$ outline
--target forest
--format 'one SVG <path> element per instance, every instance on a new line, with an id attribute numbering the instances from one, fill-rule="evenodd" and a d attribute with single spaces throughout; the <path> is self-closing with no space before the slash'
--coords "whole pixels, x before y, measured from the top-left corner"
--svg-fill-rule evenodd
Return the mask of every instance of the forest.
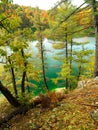
<path id="1" fill-rule="evenodd" d="M 98 126 L 98 59 L 98 0 L 86 0 L 78 7 L 72 4 L 71 0 L 61 0 L 56 3 L 52 9 L 48 10 L 43 10 L 38 7 L 35 8 L 30 6 L 26 6 L 15 4 L 14 5 L 12 0 L 0 0 L 0 110 L 0 130 L 67 130 L 97 130 Z M 86 40 L 74 40 L 92 36 L 95 40 L 94 50 L 90 45 L 90 42 Z M 18 119 L 21 124 L 15 124 Z M 92 113 L 94 113 L 96 117 L 93 117 Z"/>

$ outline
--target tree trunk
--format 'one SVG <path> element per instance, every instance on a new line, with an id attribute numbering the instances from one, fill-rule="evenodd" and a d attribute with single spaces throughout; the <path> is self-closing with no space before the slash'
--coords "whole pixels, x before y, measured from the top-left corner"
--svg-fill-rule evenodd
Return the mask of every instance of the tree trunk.
<path id="1" fill-rule="evenodd" d="M 30 86 L 28 84 L 27 87 L 28 93 L 30 93 Z M 29 82 L 27 75 L 26 76 L 26 81 Z"/>
<path id="2" fill-rule="evenodd" d="M 21 88 L 21 93 L 23 94 L 25 91 L 25 83 L 26 71 L 24 71 L 22 75 Z"/>
<path id="3" fill-rule="evenodd" d="M 23 94 L 25 91 L 25 85 L 26 73 L 26 68 L 27 64 L 25 60 L 24 51 L 22 48 L 21 53 L 24 60 L 24 70 L 22 75 L 21 88 L 21 93 Z"/>
<path id="4" fill-rule="evenodd" d="M 66 48 L 65 46 L 66 50 L 65 49 L 66 57 L 66 62 L 68 65 L 68 41 L 67 40 L 68 36 L 66 32 Z M 68 79 L 66 76 L 66 89 L 68 89 L 69 84 Z M 66 30 L 67 30 L 67 29 L 66 28 Z"/>
<path id="5" fill-rule="evenodd" d="M 78 73 L 77 80 L 79 80 L 81 73 L 82 66 L 80 65 L 78 68 Z"/>
<path id="6" fill-rule="evenodd" d="M 32 101 L 34 102 L 26 106 L 22 106 L 18 108 L 11 113 L 7 115 L 7 116 L 0 120 L 0 127 L 5 123 L 6 123 L 15 116 L 19 114 L 24 114 L 31 109 L 35 107 L 39 104 L 41 104 L 42 101 L 40 100 L 34 100 L 36 101 Z"/>
<path id="7" fill-rule="evenodd" d="M 98 76 L 98 14 L 94 14 L 97 12 L 97 7 L 96 2 L 97 4 L 96 0 L 92 0 L 92 6 L 94 15 L 94 19 L 95 31 L 96 44 L 95 53 L 95 64 L 94 77 Z"/>
<path id="8" fill-rule="evenodd" d="M 40 51 L 41 61 L 42 73 L 44 85 L 47 92 L 49 91 L 49 90 L 46 77 L 45 64 L 44 52 L 43 47 L 43 37 L 44 37 L 43 33 L 43 29 L 45 26 L 40 14 L 41 13 L 39 8 L 36 8 L 37 14 L 35 17 L 35 22 L 34 20 L 35 24 L 37 33 L 36 34 L 38 35 L 36 35 L 40 45 Z"/>
<path id="9" fill-rule="evenodd" d="M 5 88 L 1 82 L 0 83 L 0 90 L 4 96 L 5 96 L 9 103 L 15 107 L 19 107 L 21 105 L 18 101 L 10 92 L 6 87 Z"/>
<path id="10" fill-rule="evenodd" d="M 70 62 L 70 69 L 72 69 L 72 58 L 73 48 L 73 44 L 72 39 L 71 37 L 71 41 L 70 45 L 71 43 L 70 54 L 70 59 L 71 57 Z"/>
<path id="11" fill-rule="evenodd" d="M 41 45 L 41 54 L 42 66 L 42 70 L 44 83 L 47 90 L 48 92 L 49 90 L 47 82 L 46 77 L 45 73 L 46 75 L 45 69 L 44 56 L 43 48 L 43 44 L 42 39 L 40 43 Z"/>
<path id="12" fill-rule="evenodd" d="M 68 89 L 69 84 L 68 79 L 67 77 L 65 82 L 66 84 L 66 89 Z"/>
<path id="13" fill-rule="evenodd" d="M 13 87 L 16 98 L 17 96 L 17 89 L 15 77 L 14 69 L 15 68 L 11 67 L 11 71 L 12 79 Z M 11 57 L 8 57 L 8 61 L 10 65 L 12 64 L 10 58 Z"/>

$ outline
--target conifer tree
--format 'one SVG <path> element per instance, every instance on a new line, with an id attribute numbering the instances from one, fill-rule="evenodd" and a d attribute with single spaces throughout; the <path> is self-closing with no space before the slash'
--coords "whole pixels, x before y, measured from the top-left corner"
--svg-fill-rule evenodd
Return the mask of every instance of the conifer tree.
<path id="1" fill-rule="evenodd" d="M 85 35 L 84 30 L 89 27 L 90 27 L 90 22 L 91 22 L 88 18 L 91 14 L 86 17 L 85 12 L 84 13 L 83 9 L 77 8 L 80 9 L 77 13 L 77 10 L 75 15 L 72 15 L 75 13 L 74 8 L 70 8 L 70 4 L 69 7 L 68 5 L 66 10 L 67 1 L 66 3 L 65 1 L 65 8 L 61 8 L 57 9 L 60 10 L 59 15 L 57 15 L 57 18 L 58 22 L 56 26 L 55 28 L 54 26 L 53 32 L 55 32 L 54 39 L 58 40 L 59 41 L 64 42 L 64 37 L 66 42 L 65 46 L 62 47 L 62 44 L 64 45 L 64 43 L 61 44 L 53 44 L 53 47 L 56 49 L 61 49 L 65 48 L 65 58 L 62 62 L 61 72 L 58 74 L 60 75 L 59 78 L 55 79 L 54 78 L 54 82 L 56 82 L 62 78 L 60 78 L 61 76 L 64 80 L 66 78 L 66 86 L 72 87 L 70 85 L 70 83 L 73 81 L 77 82 L 75 80 L 75 79 L 78 80 L 79 76 L 83 74 L 81 70 L 83 69 L 85 65 L 82 66 L 82 63 L 84 64 L 87 60 L 85 59 L 85 55 L 89 56 L 92 51 L 90 50 L 86 50 L 82 48 L 86 48 L 82 46 L 85 44 L 83 43 L 79 44 L 83 47 L 81 48 L 83 49 L 78 52 L 77 50 L 76 53 L 73 48 L 77 44 L 73 42 L 73 38 L 76 37 L 83 36 Z M 78 63 L 78 74 L 79 72 L 78 78 L 73 77 L 75 76 L 73 70 L 73 65 L 75 62 L 75 57 L 74 55 L 75 53 L 78 60 L 77 65 Z M 83 18 L 80 19 L 79 17 L 79 16 L 82 12 L 83 14 Z M 61 60 L 61 56 L 60 58 L 56 58 L 56 59 Z M 77 20 L 77 16 L 79 19 L 79 20 Z M 81 20 L 83 22 L 78 22 Z M 64 5 L 60 6 L 63 7 L 64 7 Z M 79 32 L 79 34 L 76 33 Z M 81 24 L 82 26 L 79 25 Z M 58 53 L 61 54 L 63 53 Z M 64 57 L 64 52 L 63 55 Z M 82 57 L 83 59 L 80 58 Z M 80 61 L 81 63 L 79 63 Z M 68 82 L 69 80 L 70 82 Z M 69 85 L 67 84 L 69 83 Z M 71 13 L 72 12 L 74 13 Z M 65 78 L 64 77 L 65 75 Z"/>
<path id="2" fill-rule="evenodd" d="M 71 48 L 73 48 L 72 37 L 73 37 L 72 35 L 71 32 L 73 28 L 73 32 L 74 30 L 76 25 L 75 25 L 77 23 L 74 23 L 74 25 L 73 25 L 72 21 L 74 18 L 75 17 L 71 18 L 71 20 L 67 22 L 66 21 L 64 22 L 54 30 L 53 28 L 53 34 L 55 31 L 55 34 L 51 36 L 55 37 L 53 38 L 61 42 L 57 43 L 58 44 L 53 44 L 53 48 L 57 49 L 61 49 L 59 50 L 63 49 L 63 53 L 60 53 L 61 57 L 60 55 L 60 58 L 55 58 L 59 60 L 63 59 L 62 60 L 62 62 L 61 60 L 62 64 L 61 71 L 59 74 L 63 79 L 63 80 L 65 79 L 65 85 L 67 89 L 69 85 L 69 75 L 71 74 L 72 60 L 72 53 L 73 49 Z M 70 4 L 72 3 L 66 2 L 65 3 L 61 5 L 62 6 L 58 9 L 59 11 L 59 12 L 57 16 L 57 22 L 58 20 L 56 27 L 69 13 L 70 15 L 70 12 L 75 8 Z M 58 78 L 57 78 L 58 80 L 60 79 Z M 70 34 L 71 34 L 70 36 L 69 34 Z M 70 45 L 70 49 L 69 47 Z M 65 69 L 65 73 L 64 71 Z M 65 78 L 64 77 L 65 74 Z"/>
<path id="3" fill-rule="evenodd" d="M 42 16 L 41 12 L 37 6 L 34 18 L 34 27 L 36 28 L 36 32 L 35 33 L 37 41 L 38 39 L 38 44 L 37 42 L 38 46 L 37 44 L 39 51 L 41 60 L 42 74 L 45 87 L 48 92 L 49 88 L 49 87 L 47 83 L 46 73 L 45 60 L 45 48 L 43 44 L 44 38 L 45 38 L 44 33 L 45 26 L 46 26 L 48 25 L 44 22 L 44 18 L 42 18 Z"/>

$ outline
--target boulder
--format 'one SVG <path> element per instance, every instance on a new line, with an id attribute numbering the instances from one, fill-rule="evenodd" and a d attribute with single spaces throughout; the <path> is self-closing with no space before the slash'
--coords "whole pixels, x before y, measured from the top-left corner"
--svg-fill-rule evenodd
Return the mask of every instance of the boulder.
<path id="1" fill-rule="evenodd" d="M 57 88 L 56 87 L 55 92 L 59 94 L 59 93 L 63 95 L 64 93 L 65 95 L 66 89 L 67 88 Z"/>
<path id="2" fill-rule="evenodd" d="M 86 83 L 86 81 L 84 80 L 82 80 L 78 82 L 78 88 L 84 88 Z"/>
<path id="3" fill-rule="evenodd" d="M 98 76 L 97 76 L 94 78 L 88 79 L 79 81 L 77 87 L 78 88 L 91 87 L 98 87 Z"/>
<path id="4" fill-rule="evenodd" d="M 94 110 L 90 113 L 92 119 L 96 122 L 98 122 L 98 109 Z"/>

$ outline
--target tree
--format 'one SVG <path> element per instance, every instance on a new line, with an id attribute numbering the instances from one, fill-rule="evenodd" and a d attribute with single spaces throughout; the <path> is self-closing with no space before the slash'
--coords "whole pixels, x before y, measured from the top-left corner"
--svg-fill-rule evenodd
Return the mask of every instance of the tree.
<path id="1" fill-rule="evenodd" d="M 93 56 L 94 51 L 87 48 L 86 50 L 86 45 L 90 43 L 88 42 L 79 42 L 81 43 L 76 43 L 76 47 L 77 45 L 79 49 L 74 51 L 73 54 L 75 58 L 74 57 L 74 61 L 76 64 L 78 70 L 77 74 L 78 72 L 77 76 L 77 80 L 80 80 L 83 75 L 86 79 L 86 71 L 88 70 L 85 70 L 89 67 L 87 67 L 89 62 L 90 57 Z"/>
<path id="2" fill-rule="evenodd" d="M 95 33 L 96 43 L 95 56 L 95 65 L 94 76 L 98 76 L 98 13 L 97 8 L 98 2 L 96 0 L 92 0 L 92 6 L 94 14 L 94 19 Z"/>
<path id="3" fill-rule="evenodd" d="M 0 90 L 7 99 L 9 102 L 9 103 L 15 107 L 19 107 L 21 105 L 18 100 L 14 97 L 6 87 L 5 88 L 1 82 L 0 83 Z"/>
<path id="4" fill-rule="evenodd" d="M 48 92 L 49 90 L 49 88 L 47 82 L 46 75 L 45 60 L 45 49 L 43 43 L 43 41 L 45 37 L 43 32 L 44 32 L 46 26 L 47 29 L 47 21 L 46 17 L 45 20 L 43 16 L 42 18 L 42 14 L 40 10 L 38 9 L 40 8 L 36 8 L 36 11 L 34 15 L 35 15 L 34 18 L 34 26 L 36 29 L 36 33 L 35 31 L 36 38 L 38 41 L 38 48 L 40 53 L 41 59 L 42 74 L 45 87 Z"/>
<path id="5" fill-rule="evenodd" d="M 11 73 L 12 77 L 12 80 L 14 92 L 16 97 L 17 97 L 18 91 L 17 93 L 17 88 L 15 76 L 15 72 L 13 67 L 12 64 L 13 64 L 10 58 L 10 55 L 8 58 L 8 61 L 11 67 L 10 68 Z"/>
<path id="6" fill-rule="evenodd" d="M 31 54 L 30 53 L 26 54 L 25 53 L 28 48 L 30 40 L 31 42 L 33 38 L 34 38 L 32 34 L 34 32 L 28 27 L 27 29 L 27 26 L 23 28 L 21 24 L 19 23 L 23 22 L 20 17 L 15 10 L 13 11 L 14 8 L 9 8 L 12 7 L 13 5 L 10 4 L 0 3 L 0 6 L 3 8 L 0 8 L 0 10 L 2 13 L 0 19 L 1 17 L 1 22 L 3 26 L 2 27 L 0 30 L 1 33 L 0 34 L 1 35 L 0 40 L 0 56 L 2 59 L 4 64 L 5 72 L 4 72 L 7 78 L 9 75 L 9 79 L 13 79 L 11 80 L 7 80 L 2 78 L 3 76 L 0 77 L 2 79 L 0 79 L 5 86 L 7 86 L 9 85 L 9 88 L 4 89 L 3 88 L 2 93 L 6 93 L 7 91 L 6 90 L 10 91 L 11 89 L 12 93 L 10 93 L 8 97 L 7 94 L 5 94 L 5 95 L 9 102 L 12 103 L 14 99 L 13 100 L 14 94 L 16 97 L 16 101 L 18 97 L 19 99 L 20 93 L 19 87 L 20 85 L 22 95 L 25 96 L 23 95 L 27 96 L 24 93 L 26 89 L 26 84 L 29 92 L 29 81 L 28 76 L 29 73 L 27 72 L 28 68 L 29 65 L 29 68 L 31 63 L 28 63 L 28 59 L 31 58 Z M 18 6 L 14 6 L 15 7 L 16 10 L 17 8 Z M 32 73 L 33 69 L 32 71 L 28 71 L 31 73 Z M 33 85 L 31 85 L 30 83 L 31 86 L 35 86 Z M 12 96 L 10 95 L 13 94 Z M 17 22 L 16 20 L 17 18 Z M 7 82 L 7 85 L 6 84 Z"/>
<path id="7" fill-rule="evenodd" d="M 59 77 L 62 77 L 63 80 L 65 80 L 65 85 L 67 89 L 69 86 L 69 77 L 71 74 L 72 61 L 73 57 L 72 59 L 73 43 L 72 39 L 73 37 L 72 30 L 74 31 L 76 28 L 77 22 L 74 22 L 74 25 L 72 21 L 76 20 L 75 19 L 75 17 L 73 17 L 69 20 L 64 22 L 60 25 L 59 24 L 64 18 L 65 20 L 65 17 L 69 15 L 74 9 L 74 7 L 70 4 L 72 3 L 66 2 L 63 4 L 62 4 L 58 10 L 58 13 L 55 19 L 56 19 L 57 23 L 55 23 L 55 26 L 53 28 L 52 37 L 53 35 L 54 39 L 60 41 L 59 44 L 57 41 L 57 44 L 53 44 L 53 48 L 63 50 L 62 52 L 57 55 L 61 54 L 60 55 L 60 56 L 61 57 L 57 56 L 59 58 L 55 58 L 62 62 L 61 72 L 59 73 Z M 61 78 L 57 78 L 57 80 L 61 80 Z M 56 28 L 57 25 L 58 28 Z M 56 79 L 53 80 L 56 81 Z M 70 45 L 70 50 L 69 48 Z M 65 79 L 64 77 L 65 74 Z"/>
<path id="8" fill-rule="evenodd" d="M 78 47 L 78 44 L 74 43 L 73 40 L 74 37 L 79 37 L 87 35 L 85 30 L 89 28 L 91 28 L 90 27 L 92 23 L 92 19 L 90 20 L 92 14 L 90 6 L 85 6 L 87 7 L 81 9 L 82 5 L 86 3 L 87 2 L 85 2 L 77 8 L 76 9 L 73 7 L 71 6 L 70 8 L 70 4 L 67 2 L 66 1 L 64 6 L 64 2 L 58 9 L 58 14 L 55 15 L 58 17 L 55 17 L 56 21 L 59 21 L 56 23 L 55 21 L 55 26 L 51 32 L 52 32 L 52 36 L 54 36 L 54 39 L 62 42 L 59 44 L 60 42 L 56 44 L 53 44 L 53 47 L 56 49 L 61 50 L 65 48 L 65 59 L 64 56 L 64 49 L 62 54 L 62 52 L 58 53 L 58 54 L 62 55 L 64 59 L 63 58 L 62 63 L 61 72 L 58 74 L 60 75 L 58 79 L 58 76 L 57 79 L 53 79 L 55 80 L 53 81 L 57 83 L 57 80 L 61 80 L 61 76 L 62 77 L 64 81 L 64 77 L 65 75 L 66 82 L 66 86 L 72 87 L 71 86 L 67 84 L 69 84 L 75 80 L 73 79 L 77 79 L 84 73 L 81 73 L 84 68 L 85 71 L 86 62 L 88 63 L 88 59 L 84 59 L 86 54 L 88 56 L 85 58 L 89 57 L 90 53 L 92 53 L 92 51 L 90 50 L 86 50 L 83 46 L 86 43 L 80 43 L 81 47 L 82 46 L 82 50 L 76 51 L 73 49 L 76 44 Z M 73 66 L 74 62 L 77 62 L 78 68 L 78 74 L 79 72 L 78 78 L 74 77 L 75 75 L 73 71 Z M 62 58 L 58 56 L 54 59 L 61 61 Z M 75 61 L 75 57 L 74 54 L 76 53 L 77 61 Z M 82 64 L 85 64 L 85 65 L 82 66 Z M 53 9 L 52 12 L 53 14 Z M 65 40 L 65 44 L 64 42 Z"/>

